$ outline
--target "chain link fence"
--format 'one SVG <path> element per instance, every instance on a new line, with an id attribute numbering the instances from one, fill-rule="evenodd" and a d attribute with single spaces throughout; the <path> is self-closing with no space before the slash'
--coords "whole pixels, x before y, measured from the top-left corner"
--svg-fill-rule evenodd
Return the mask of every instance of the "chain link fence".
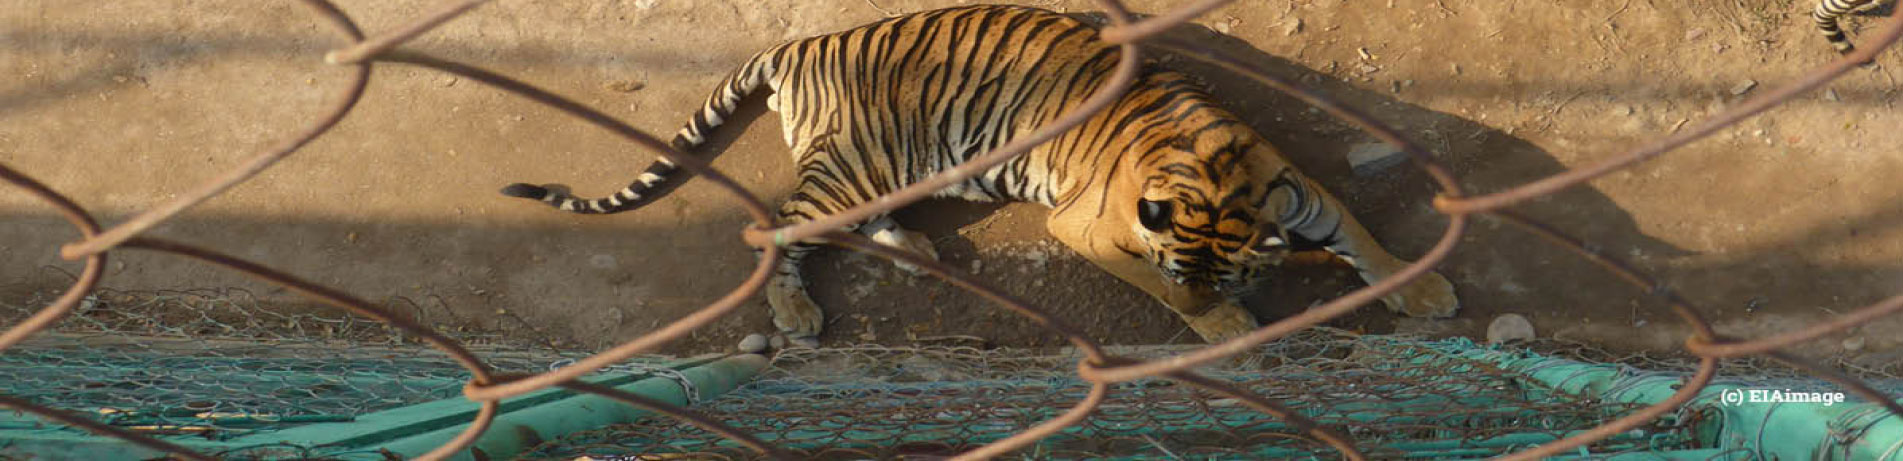
<path id="1" fill-rule="evenodd" d="M 951 456 L 1011 436 L 1055 416 L 1088 394 L 1091 386 L 1067 369 L 1083 355 L 961 348 L 910 349 L 862 346 L 855 348 L 785 351 L 755 381 L 705 406 L 703 410 L 802 459 L 890 459 L 907 456 Z M 1362 336 L 1323 327 L 1307 330 L 1252 350 L 1241 363 L 1202 369 L 1203 376 L 1281 403 L 1319 424 L 1354 438 L 1356 449 L 1372 458 L 1454 458 L 1493 455 L 1558 438 L 1637 409 L 1637 404 L 1594 401 L 1524 382 L 1519 373 L 1491 367 L 1468 365 L 1434 351 L 1418 338 Z M 1119 383 L 1089 418 L 1018 452 L 1028 459 L 1271 459 L 1333 457 L 1335 451 L 1306 437 L 1286 421 L 1255 411 L 1236 399 L 1211 396 L 1194 388 L 1158 378 Z M 751 459 L 753 454 L 705 431 L 661 419 L 573 434 L 532 451 L 524 459 L 662 459 Z M 1664 421 L 1586 446 L 1594 454 L 1687 449 L 1694 445 L 1686 425 Z"/>
<path id="2" fill-rule="evenodd" d="M 1100 37 L 1121 47 L 1120 63 L 1110 81 L 1082 105 L 1035 133 L 871 203 L 800 225 L 779 227 L 769 207 L 698 157 L 670 149 L 665 142 L 591 108 L 480 67 L 398 49 L 400 45 L 486 2 L 455 1 L 387 33 L 366 37 L 347 14 L 325 0 L 302 1 L 348 44 L 328 54 L 325 61 L 355 70 L 323 117 L 302 131 L 179 197 L 106 229 L 85 209 L 26 174 L 0 164 L 0 178 L 53 207 L 84 236 L 60 249 L 62 257 L 86 263 L 66 292 L 14 321 L 0 336 L 0 350 L 20 358 L 28 340 L 62 339 L 50 329 L 112 298 L 97 290 L 110 251 L 128 250 L 164 252 L 244 273 L 384 326 L 387 336 L 436 348 L 468 374 L 460 394 L 478 406 L 449 438 L 416 458 L 439 459 L 460 453 L 491 429 L 507 398 L 529 398 L 557 386 L 647 408 L 724 437 L 739 455 L 785 458 L 816 454 L 793 439 L 761 437 L 736 425 L 756 424 L 747 418 L 715 419 L 673 404 L 586 382 L 582 376 L 627 361 L 729 314 L 758 291 L 781 257 L 779 243 L 815 239 L 911 264 L 1027 317 L 1065 338 L 1074 349 L 1074 378 L 1042 387 L 1004 386 L 996 397 L 967 401 L 945 421 L 966 440 L 932 446 L 928 451 L 966 460 L 1030 450 L 1111 454 L 1111 445 L 1090 446 L 1084 432 L 1107 434 L 1101 443 L 1136 449 L 1139 443 L 1167 452 L 1190 449 L 1174 436 L 1139 436 L 1121 427 L 1169 424 L 1134 408 L 1162 408 L 1154 417 L 1286 428 L 1273 437 L 1306 440 L 1300 449 L 1254 440 L 1217 443 L 1238 450 L 1289 450 L 1354 459 L 1391 456 L 1390 444 L 1426 439 L 1401 420 L 1374 431 L 1333 413 L 1331 395 L 1415 395 L 1396 381 L 1416 372 L 1452 379 L 1444 391 L 1470 391 L 1498 384 L 1483 374 L 1469 377 L 1430 366 L 1402 366 L 1415 360 L 1404 351 L 1363 363 L 1348 356 L 1329 359 L 1351 371 L 1315 389 L 1291 389 L 1271 372 L 1306 373 L 1305 365 L 1271 364 L 1255 371 L 1207 371 L 1199 368 L 1261 351 L 1314 327 L 1378 299 L 1443 262 L 1477 214 L 1491 216 L 1550 240 L 1626 279 L 1684 321 L 1694 333 L 1685 343 L 1697 364 L 1689 375 L 1671 377 L 1665 394 L 1641 407 L 1586 405 L 1559 408 L 1505 395 L 1485 394 L 1553 417 L 1547 439 L 1511 443 L 1496 451 L 1511 459 L 1531 459 L 1575 452 L 1587 446 L 1611 450 L 1635 449 L 1633 432 L 1669 434 L 1690 401 L 1709 389 L 1721 360 L 1757 356 L 1829 381 L 1897 416 L 1903 408 L 1861 380 L 1782 352 L 1781 348 L 1841 331 L 1903 309 L 1903 295 L 1813 325 L 1767 338 L 1747 340 L 1719 335 L 1690 302 L 1615 258 L 1589 249 L 1563 233 L 1516 214 L 1509 207 L 1619 170 L 1716 132 L 1822 85 L 1866 63 L 1903 35 L 1903 21 L 1892 19 L 1853 53 L 1716 115 L 1626 153 L 1501 192 L 1471 196 L 1448 170 L 1400 133 L 1323 94 L 1259 71 L 1255 64 L 1212 54 L 1198 47 L 1157 37 L 1157 33 L 1231 2 L 1201 0 L 1138 22 L 1117 0 L 1097 1 L 1110 20 Z M 647 335 L 537 374 L 510 373 L 511 366 L 422 321 L 325 286 L 214 250 L 143 236 L 144 232 L 257 175 L 341 121 L 362 97 L 372 65 L 397 64 L 430 67 L 543 103 L 658 153 L 732 195 L 756 222 L 742 234 L 746 243 L 762 250 L 756 270 L 728 295 Z M 1451 219 L 1438 244 L 1412 266 L 1383 281 L 1224 343 L 1160 357 L 1113 352 L 1058 318 L 938 264 L 876 245 L 839 227 L 912 203 L 997 165 L 1076 125 L 1120 96 L 1137 74 L 1140 57 L 1149 48 L 1160 48 L 1236 71 L 1343 119 L 1407 153 L 1441 188 L 1433 205 Z M 0 405 L 187 459 L 214 458 L 170 439 L 74 413 L 70 402 L 40 402 L 15 390 L 0 396 Z M 200 409 L 187 399 L 193 418 L 224 413 L 262 415 L 271 402 Z M 379 400 L 430 386 L 401 386 L 347 398 Z M 763 402 L 827 400 L 753 389 Z M 282 414 L 323 415 L 352 408 L 269 408 Z M 909 384 L 876 392 L 967 392 Z M 452 376 L 420 372 L 393 378 L 406 383 Z M 152 424 L 189 428 L 204 421 L 153 419 Z M 1439 416 L 1400 405 L 1398 414 L 1431 420 Z M 287 384 L 222 391 L 250 395 Z M 768 414 L 772 406 L 719 407 L 708 406 Z M 158 344 L 139 336 L 121 336 L 124 344 Z M 821 394 L 839 391 L 799 379 Z M 853 448 L 874 456 L 898 452 Z M 218 328 L 219 320 L 188 328 Z M 155 360 L 152 356 L 125 356 L 125 360 Z M 955 396 L 935 403 L 961 405 Z M 875 360 L 905 360 L 871 353 Z"/>
<path id="3" fill-rule="evenodd" d="M 97 289 L 59 324 L 0 355 L 0 393 L 44 406 L 81 411 L 100 423 L 144 434 L 188 437 L 192 440 L 234 441 L 311 424 L 351 422 L 371 413 L 459 397 L 470 372 L 383 323 L 355 315 L 300 311 L 296 307 L 263 302 L 247 291 L 232 289 L 133 291 Z M 515 339 L 506 332 L 438 324 L 498 371 L 520 373 L 540 371 L 588 355 Z M 0 439 L 56 437 L 73 431 L 30 418 L 13 417 L 0 414 Z M 340 453 L 316 447 L 272 444 L 247 450 L 241 445 L 223 453 L 226 457 L 281 457 L 289 454 Z M 17 323 L 30 316 L 44 299 L 28 299 L 25 304 L 0 303 L 0 322 Z M 619 366 L 624 371 L 670 360 L 663 357 L 640 357 Z M 13 459 L 1 448 L 0 459 Z"/>

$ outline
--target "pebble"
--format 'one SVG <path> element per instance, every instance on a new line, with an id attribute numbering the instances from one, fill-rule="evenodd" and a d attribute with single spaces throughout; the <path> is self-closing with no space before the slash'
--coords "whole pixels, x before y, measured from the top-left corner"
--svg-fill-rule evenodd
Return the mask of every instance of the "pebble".
<path id="1" fill-rule="evenodd" d="M 1294 35 L 1302 30 L 1303 24 L 1300 18 L 1291 18 L 1289 21 L 1285 22 L 1282 29 L 1285 36 L 1290 36 Z"/>
<path id="2" fill-rule="evenodd" d="M 1514 340 L 1530 340 L 1535 338 L 1535 331 L 1529 320 L 1518 314 L 1504 314 L 1495 318 L 1490 324 L 1487 330 L 1487 338 L 1489 343 L 1496 344 Z"/>
<path id="3" fill-rule="evenodd" d="M 1380 142 L 1372 142 L 1354 145 L 1347 154 L 1347 160 L 1357 176 L 1366 176 L 1378 173 L 1406 161 L 1406 156 L 1404 152 L 1386 143 Z"/>
<path id="4" fill-rule="evenodd" d="M 1757 86 L 1759 83 L 1754 80 L 1747 79 L 1732 87 L 1730 91 L 1732 95 L 1742 95 L 1748 92 Z"/>
<path id="5" fill-rule="evenodd" d="M 783 335 L 774 335 L 769 338 L 769 347 L 776 350 L 785 348 L 786 340 Z"/>
<path id="6" fill-rule="evenodd" d="M 1837 92 L 1834 91 L 1834 89 L 1827 89 L 1824 93 L 1824 99 L 1828 101 L 1835 102 L 1841 101 L 1840 97 Z"/>
<path id="7" fill-rule="evenodd" d="M 1857 352 L 1864 348 L 1866 344 L 1866 338 L 1862 336 L 1853 336 L 1842 341 L 1842 346 L 1846 352 Z"/>
<path id="8" fill-rule="evenodd" d="M 639 81 L 627 80 L 620 80 L 606 83 L 602 86 L 606 89 L 613 91 L 626 93 L 640 90 L 645 88 L 645 84 Z"/>
<path id="9" fill-rule="evenodd" d="M 743 338 L 738 347 L 741 352 L 748 353 L 757 354 L 765 352 L 769 345 L 769 340 L 765 335 L 757 334 L 750 334 Z"/>

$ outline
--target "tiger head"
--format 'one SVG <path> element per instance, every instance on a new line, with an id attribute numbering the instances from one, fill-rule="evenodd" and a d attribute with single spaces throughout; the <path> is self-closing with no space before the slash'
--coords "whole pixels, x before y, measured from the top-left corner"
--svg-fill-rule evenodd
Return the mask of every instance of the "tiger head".
<path id="1" fill-rule="evenodd" d="M 1141 178 L 1140 193 L 1133 201 L 1120 204 L 1135 216 L 1130 229 L 1146 249 L 1146 257 L 1169 279 L 1184 285 L 1207 287 L 1229 292 L 1246 290 L 1256 278 L 1260 268 L 1278 263 L 1290 252 L 1290 233 L 1279 224 L 1299 201 L 1290 181 L 1301 181 L 1280 155 L 1254 132 L 1240 125 L 1222 129 L 1200 130 L 1161 142 L 1136 167 Z"/>

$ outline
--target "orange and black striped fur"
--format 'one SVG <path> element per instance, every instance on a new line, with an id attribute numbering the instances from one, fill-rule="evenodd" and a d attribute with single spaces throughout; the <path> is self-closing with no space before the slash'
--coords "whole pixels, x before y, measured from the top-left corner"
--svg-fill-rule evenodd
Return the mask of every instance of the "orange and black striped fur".
<path id="1" fill-rule="evenodd" d="M 1257 321 L 1235 301 L 1259 268 L 1275 263 L 1295 245 L 1324 247 L 1354 265 L 1371 284 L 1407 264 L 1383 250 L 1333 197 L 1299 173 L 1270 145 L 1181 74 L 1151 69 L 1114 105 L 1068 133 L 939 195 L 984 201 L 1007 200 L 1034 202 L 1053 207 L 1048 229 L 1078 253 L 1164 302 L 1210 342 L 1253 330 Z M 799 185 L 778 211 L 786 221 L 805 221 L 862 203 L 965 161 L 1034 130 L 1077 105 L 1107 81 L 1120 54 L 1088 24 L 1050 11 L 1008 6 L 970 6 L 912 14 L 829 35 L 789 42 L 760 52 L 724 81 L 672 143 L 691 150 L 728 117 L 745 95 L 764 89 L 774 92 L 767 105 L 779 113 L 798 169 Z M 798 341 L 810 341 L 824 325 L 821 310 L 806 294 L 799 263 L 816 246 L 796 242 L 766 291 L 776 325 Z M 663 160 L 652 165 L 627 188 L 608 198 L 584 199 L 522 183 L 503 191 L 578 213 L 614 213 L 642 205 L 675 168 Z M 1391 309 L 1417 316 L 1449 316 L 1459 307 L 1451 285 L 1439 275 L 1430 275 L 1383 300 Z M 856 228 L 881 243 L 934 256 L 929 240 L 881 216 Z"/>

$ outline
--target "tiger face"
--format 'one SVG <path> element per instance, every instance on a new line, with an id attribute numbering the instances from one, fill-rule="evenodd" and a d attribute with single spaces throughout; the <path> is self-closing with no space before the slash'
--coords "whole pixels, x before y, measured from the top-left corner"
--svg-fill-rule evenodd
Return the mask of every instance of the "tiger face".
<path id="1" fill-rule="evenodd" d="M 1126 205 L 1136 217 L 1130 229 L 1145 248 L 1147 257 L 1166 278 L 1183 285 L 1211 287 L 1230 293 L 1247 290 L 1257 278 L 1258 269 L 1279 263 L 1290 251 L 1290 236 L 1279 223 L 1291 201 L 1286 188 L 1278 187 L 1286 167 L 1278 167 L 1280 161 L 1275 152 L 1251 133 L 1237 133 L 1213 130 L 1200 132 L 1196 137 L 1177 137 L 1149 154 L 1157 160 L 1139 166 L 1144 176 L 1140 195 Z"/>

